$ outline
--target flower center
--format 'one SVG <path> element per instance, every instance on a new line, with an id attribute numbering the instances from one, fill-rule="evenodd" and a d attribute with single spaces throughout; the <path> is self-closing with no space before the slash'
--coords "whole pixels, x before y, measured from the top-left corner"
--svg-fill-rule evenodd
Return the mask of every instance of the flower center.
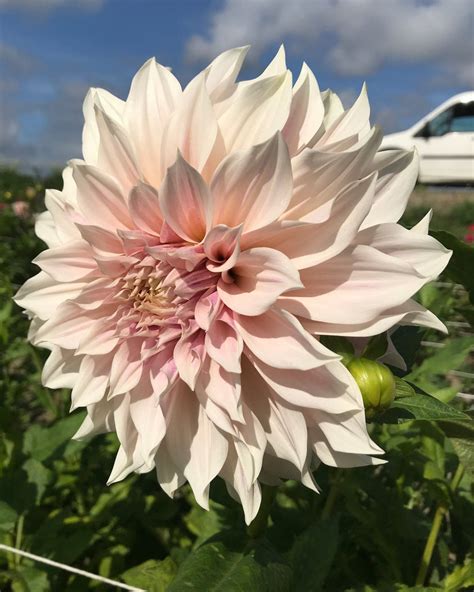
<path id="1" fill-rule="evenodd" d="M 164 282 L 171 269 L 167 264 L 160 263 L 157 265 L 142 265 L 137 268 L 132 269 L 124 278 L 123 287 L 120 294 L 123 300 L 127 301 L 131 309 L 131 314 L 139 316 L 138 325 L 149 325 L 151 321 L 156 322 L 160 322 L 173 316 L 176 311 L 177 298 L 172 285 L 166 285 Z"/>

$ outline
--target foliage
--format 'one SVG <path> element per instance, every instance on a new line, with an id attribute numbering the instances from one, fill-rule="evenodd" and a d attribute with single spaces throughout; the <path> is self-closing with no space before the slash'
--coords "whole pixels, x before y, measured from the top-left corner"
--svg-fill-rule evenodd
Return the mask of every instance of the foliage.
<path id="1" fill-rule="evenodd" d="M 91 442 L 77 442 L 70 439 L 81 420 L 81 412 L 68 413 L 69 392 L 44 389 L 39 380 L 45 353 L 30 346 L 25 339 L 28 321 L 10 299 L 21 283 L 36 271 L 30 262 L 43 247 L 33 234 L 33 217 L 18 218 L 9 206 L 0 211 L 0 387 L 3 401 L 0 410 L 0 542 L 154 592 L 193 590 L 198 592 L 250 590 L 276 592 L 327 591 L 366 592 L 473 589 L 472 535 L 474 531 L 473 476 L 473 423 L 466 405 L 454 395 L 473 386 L 467 380 L 462 384 L 452 370 L 466 370 L 473 339 L 454 328 L 450 337 L 411 328 L 400 328 L 391 338 L 409 362 L 409 369 L 397 377 L 395 405 L 375 418 L 369 426 L 373 439 L 386 451 L 387 463 L 376 467 L 337 469 L 322 466 L 314 473 L 322 492 L 318 495 L 291 480 L 266 495 L 269 518 L 260 516 L 259 528 L 245 530 L 241 508 L 229 497 L 221 481 L 212 483 L 210 512 L 199 509 L 186 487 L 172 501 L 159 489 L 154 474 L 134 476 L 109 487 L 105 486 L 117 447 L 114 435 L 100 435 Z M 92 581 L 0 551 L 0 587 L 3 592 L 66 590 L 73 592 L 98 588 Z M 458 288 L 429 285 L 420 294 L 421 301 L 442 318 L 463 325 L 472 313 L 466 292 Z M 443 521 L 429 568 L 426 587 L 415 584 L 423 550 L 438 507 L 450 515 Z M 0 200 L 5 191 L 23 195 L 28 187 L 43 186 L 44 181 L 10 172 L 0 175 Z M 387 346 L 386 336 L 368 343 L 364 355 L 376 359 Z M 449 484 L 461 461 L 466 470 L 456 490 Z M 473 253 L 449 238 L 459 257 L 471 257 Z M 42 196 L 39 190 L 31 199 L 32 211 L 42 210 Z M 342 341 L 332 345 L 350 358 L 354 351 Z M 421 342 L 445 347 L 420 346 Z M 455 281 L 463 282 L 462 273 Z"/>

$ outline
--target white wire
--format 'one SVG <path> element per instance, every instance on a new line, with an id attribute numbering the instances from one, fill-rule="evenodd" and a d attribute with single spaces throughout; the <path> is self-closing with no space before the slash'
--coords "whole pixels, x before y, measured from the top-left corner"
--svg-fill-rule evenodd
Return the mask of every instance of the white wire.
<path id="1" fill-rule="evenodd" d="M 0 549 L 19 555 L 23 556 L 32 560 L 42 563 L 67 571 L 80 575 L 87 578 L 95 580 L 120 588 L 134 592 L 146 592 L 144 589 L 138 588 L 113 580 L 82 570 L 36 555 L 4 544 L 0 544 Z"/>

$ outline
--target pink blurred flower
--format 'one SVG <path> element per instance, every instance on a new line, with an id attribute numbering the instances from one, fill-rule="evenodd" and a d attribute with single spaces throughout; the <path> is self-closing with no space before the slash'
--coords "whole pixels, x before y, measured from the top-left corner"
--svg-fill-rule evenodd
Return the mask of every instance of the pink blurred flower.
<path id="1" fill-rule="evenodd" d="M 47 211 L 38 218 L 37 233 L 50 246 L 35 261 L 42 271 L 24 285 L 15 298 L 32 315 L 30 341 L 52 350 L 42 377 L 47 387 L 72 387 L 72 408 L 87 407 L 87 417 L 76 437 L 115 430 L 121 443 L 109 482 L 123 479 L 128 473 L 156 470 L 161 486 L 170 496 L 188 480 L 199 504 L 207 508 L 210 482 L 218 475 L 224 479 L 231 494 L 242 502 L 247 523 L 255 516 L 261 500 L 260 483 L 277 484 L 281 478 L 298 479 L 316 490 L 311 471 L 320 462 L 341 467 L 376 464 L 382 451 L 368 436 L 361 393 L 339 358 L 320 343 L 318 335 L 371 336 L 403 322 L 443 329 L 442 323 L 410 297 L 444 268 L 451 254 L 427 234 L 428 217 L 410 231 L 397 224 L 419 173 L 416 154 L 396 151 L 377 153 L 382 133 L 369 125 L 369 109 L 365 86 L 355 104 L 345 112 L 336 94 L 320 91 L 313 74 L 305 64 L 293 87 L 282 48 L 258 79 L 235 82 L 247 49 L 239 48 L 222 53 L 183 89 L 169 70 L 150 59 L 135 76 L 126 102 L 101 89 L 91 89 L 84 103 L 83 160 L 72 160 L 64 171 L 64 190 L 46 192 Z"/>
<path id="2" fill-rule="evenodd" d="M 464 239 L 468 244 L 470 244 L 474 243 L 474 224 L 470 224 L 467 229 Z"/>
<path id="3" fill-rule="evenodd" d="M 21 200 L 17 201 L 16 201 L 11 204 L 12 209 L 15 215 L 20 218 L 27 218 L 30 212 L 30 208 L 29 204 L 25 201 Z"/>

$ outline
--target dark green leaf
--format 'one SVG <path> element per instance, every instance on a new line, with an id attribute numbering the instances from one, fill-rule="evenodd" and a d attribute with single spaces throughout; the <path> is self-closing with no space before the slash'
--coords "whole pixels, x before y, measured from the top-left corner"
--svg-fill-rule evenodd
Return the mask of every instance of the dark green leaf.
<path id="1" fill-rule="evenodd" d="M 410 371 L 415 361 L 416 356 L 419 352 L 421 342 L 423 335 L 423 330 L 417 327 L 411 326 L 402 326 L 395 331 L 391 336 L 391 339 L 395 348 L 401 355 L 406 364 L 408 371 Z"/>
<path id="2" fill-rule="evenodd" d="M 315 592 L 323 589 L 323 585 L 335 558 L 338 542 L 338 520 L 319 520 L 313 524 L 297 538 L 290 552 L 290 561 L 293 568 L 293 576 L 291 588 L 291 592 Z"/>
<path id="3" fill-rule="evenodd" d="M 166 592 L 180 592 L 184 590 L 192 592 L 239 592 L 248 591 L 269 592 L 290 592 L 290 584 L 291 570 L 265 540 L 248 542 L 245 536 L 232 533 L 221 533 L 204 544 L 189 555 L 180 568 L 176 577 Z"/>
<path id="4" fill-rule="evenodd" d="M 321 337 L 321 343 L 334 352 L 342 356 L 344 364 L 347 364 L 353 357 L 355 352 L 353 344 L 346 338 L 338 336 L 325 335 Z"/>
<path id="5" fill-rule="evenodd" d="M 38 425 L 34 425 L 28 429 L 25 435 L 24 442 L 24 452 L 39 461 L 44 461 L 55 453 L 59 448 L 67 443 L 78 429 L 84 418 L 84 413 L 81 412 L 67 417 L 58 421 L 49 428 L 44 428 Z"/>
<path id="6" fill-rule="evenodd" d="M 122 574 L 121 579 L 129 585 L 145 589 L 148 592 L 165 592 L 177 573 L 177 567 L 172 558 L 168 557 L 162 561 L 149 560 L 135 567 L 128 570 Z"/>
<path id="7" fill-rule="evenodd" d="M 466 414 L 453 407 L 442 402 L 428 395 L 420 394 L 395 400 L 392 405 L 391 409 L 400 409 L 410 414 L 412 419 L 437 421 L 442 420 L 461 420 L 469 418 Z"/>
<path id="8" fill-rule="evenodd" d="M 42 569 L 21 565 L 23 566 L 18 567 L 14 574 L 13 573 L 14 581 L 12 588 L 13 592 L 49 592 L 51 589 L 47 575 Z"/>
<path id="9" fill-rule="evenodd" d="M 9 531 L 14 528 L 18 515 L 16 511 L 9 505 L 5 502 L 0 500 L 0 530 L 5 532 Z"/>
<path id="10" fill-rule="evenodd" d="M 36 503 L 39 503 L 48 484 L 51 481 L 52 475 L 51 471 L 46 468 L 43 464 L 34 458 L 30 458 L 22 465 L 28 476 L 28 482 L 33 484 L 36 488 Z"/>
<path id="11" fill-rule="evenodd" d="M 385 354 L 387 350 L 387 345 L 388 345 L 386 333 L 382 333 L 371 338 L 368 343 L 361 356 L 374 360 L 378 360 L 377 359 Z"/>

